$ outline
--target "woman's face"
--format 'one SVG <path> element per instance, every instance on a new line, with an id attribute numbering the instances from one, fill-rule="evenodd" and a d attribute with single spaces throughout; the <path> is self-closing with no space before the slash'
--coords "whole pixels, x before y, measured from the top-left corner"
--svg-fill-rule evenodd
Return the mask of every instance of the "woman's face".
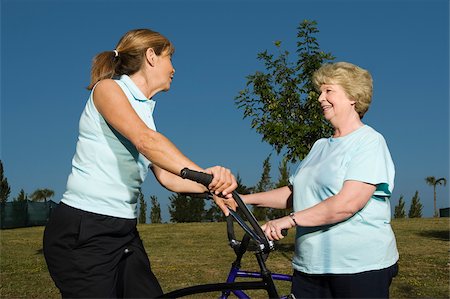
<path id="1" fill-rule="evenodd" d="M 334 84 L 323 84 L 320 89 L 321 93 L 319 97 L 319 101 L 325 118 L 334 126 L 338 125 L 342 122 L 353 116 L 356 112 L 354 107 L 355 101 L 351 100 L 347 95 L 344 90 L 340 85 Z"/>
<path id="2" fill-rule="evenodd" d="M 172 59 L 171 55 L 163 53 L 159 56 L 157 56 L 158 77 L 158 81 L 160 85 L 160 90 L 165 91 L 169 91 L 170 87 L 175 71 L 174 67 L 173 67 L 171 59 Z"/>

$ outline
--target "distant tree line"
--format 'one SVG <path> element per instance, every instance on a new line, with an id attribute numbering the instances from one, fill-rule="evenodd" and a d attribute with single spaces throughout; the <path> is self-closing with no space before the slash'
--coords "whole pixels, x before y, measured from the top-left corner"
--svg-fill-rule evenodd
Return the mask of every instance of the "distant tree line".
<path id="1" fill-rule="evenodd" d="M 422 218 L 422 209 L 423 207 L 420 201 L 419 193 L 420 192 L 416 191 L 411 201 L 410 207 L 408 213 L 408 218 Z M 433 176 L 425 177 L 425 181 L 428 185 L 433 186 L 434 212 L 433 217 L 439 217 L 436 202 L 436 185 L 443 185 L 445 186 L 447 182 L 446 178 L 441 178 L 437 179 Z M 405 196 L 401 195 L 398 204 L 394 207 L 394 218 L 406 218 L 406 214 L 404 197 Z"/>
<path id="2" fill-rule="evenodd" d="M 50 189 L 44 188 L 42 189 L 38 189 L 32 192 L 30 196 L 22 189 L 19 192 L 17 196 L 12 199 L 12 202 L 24 201 L 28 200 L 38 202 L 46 202 L 51 199 L 54 195 L 54 191 Z M 5 204 L 9 199 L 11 193 L 11 189 L 7 179 L 4 173 L 4 168 L 2 160 L 0 160 L 0 204 Z"/>

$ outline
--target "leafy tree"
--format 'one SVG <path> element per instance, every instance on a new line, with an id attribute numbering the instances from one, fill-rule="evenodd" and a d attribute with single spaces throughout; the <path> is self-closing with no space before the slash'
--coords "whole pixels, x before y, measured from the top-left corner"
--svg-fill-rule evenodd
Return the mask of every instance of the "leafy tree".
<path id="1" fill-rule="evenodd" d="M 147 204 L 144 198 L 144 196 L 141 191 L 138 198 L 139 204 L 139 213 L 138 222 L 142 224 L 145 224 L 146 222 L 146 216 Z"/>
<path id="2" fill-rule="evenodd" d="M 0 203 L 2 204 L 6 203 L 8 199 L 11 192 L 11 190 L 7 179 L 4 175 L 4 170 L 2 161 L 0 159 Z"/>
<path id="3" fill-rule="evenodd" d="M 21 189 L 17 197 L 18 198 L 14 198 L 13 201 L 27 201 L 28 199 L 28 195 L 23 191 L 25 190 Z"/>
<path id="4" fill-rule="evenodd" d="M 38 189 L 31 194 L 30 197 L 32 201 L 44 201 L 46 204 L 47 200 L 54 196 L 54 192 L 53 190 L 44 188 L 45 189 Z"/>
<path id="5" fill-rule="evenodd" d="M 257 55 L 257 59 L 263 62 L 266 69 L 266 72 L 258 71 L 246 77 L 247 81 L 246 88 L 240 91 L 234 100 L 238 108 L 243 110 L 243 118 L 251 118 L 251 126 L 258 133 L 262 135 L 262 140 L 270 144 L 278 154 L 285 149 L 287 158 L 294 162 L 298 159 L 303 159 L 309 151 L 316 140 L 332 133 L 332 127 L 323 117 L 317 93 L 312 82 L 312 75 L 322 64 L 335 60 L 333 56 L 320 50 L 319 44 L 315 35 L 319 32 L 316 21 L 303 20 L 297 28 L 297 62 L 291 62 L 289 58 L 289 51 L 281 49 L 281 41 L 276 41 L 275 46 L 279 52 L 277 57 L 265 50 Z"/>
<path id="6" fill-rule="evenodd" d="M 408 213 L 408 217 L 411 218 L 421 218 L 422 216 L 422 209 L 423 207 L 421 203 L 420 202 L 420 198 L 418 194 L 418 192 L 417 190 L 414 196 L 413 196 L 410 208 Z"/>
<path id="7" fill-rule="evenodd" d="M 399 199 L 399 201 L 398 205 L 395 206 L 394 213 L 394 218 L 405 218 L 406 216 L 405 207 L 405 203 L 403 199 L 403 195 L 401 195 Z"/>
<path id="8" fill-rule="evenodd" d="M 171 218 L 171 222 L 198 222 L 202 221 L 205 212 L 204 208 L 205 206 L 204 199 L 188 196 L 178 193 L 176 193 L 169 197 L 170 202 L 169 211 Z"/>
<path id="9" fill-rule="evenodd" d="M 278 167 L 280 175 L 279 179 L 275 186 L 275 188 L 279 188 L 290 185 L 289 184 L 289 176 L 288 159 L 284 158 L 280 163 L 279 167 Z M 274 219 L 282 217 L 287 215 L 290 213 L 291 209 L 274 209 L 270 208 L 268 211 L 268 218 L 270 219 Z"/>
<path id="10" fill-rule="evenodd" d="M 159 203 L 156 196 L 153 195 L 150 197 L 151 201 L 151 206 L 150 219 L 151 223 L 162 223 L 161 212 L 160 204 Z"/>
<path id="11" fill-rule="evenodd" d="M 425 178 L 425 180 L 428 185 L 433 186 L 434 196 L 434 217 L 438 217 L 439 216 L 436 203 L 436 186 L 438 185 L 442 185 L 446 186 L 447 181 L 444 177 L 437 179 L 433 176 L 430 176 Z"/>
<path id="12" fill-rule="evenodd" d="M 270 160 L 271 155 L 270 155 L 264 160 L 263 165 L 263 170 L 260 181 L 257 184 L 254 189 L 255 193 L 267 191 L 272 189 L 273 185 L 271 181 L 270 173 L 271 169 Z M 253 206 L 253 213 L 256 219 L 259 220 L 267 220 L 268 208 L 259 207 L 257 206 Z"/>

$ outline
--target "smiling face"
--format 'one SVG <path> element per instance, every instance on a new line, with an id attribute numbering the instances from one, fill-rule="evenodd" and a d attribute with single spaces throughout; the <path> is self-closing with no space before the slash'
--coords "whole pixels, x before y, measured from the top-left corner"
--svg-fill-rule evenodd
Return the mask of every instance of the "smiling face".
<path id="1" fill-rule="evenodd" d="M 347 95 L 343 88 L 339 85 L 335 84 L 323 84 L 320 88 L 320 95 L 318 99 L 322 108 L 325 117 L 334 127 L 338 127 L 340 124 L 344 123 L 355 116 L 355 101 L 350 99 Z"/>
<path id="2" fill-rule="evenodd" d="M 338 85 L 344 92 L 348 99 L 354 100 L 354 110 L 358 113 L 359 119 L 362 119 L 365 114 L 368 110 L 372 99 L 373 85 L 372 77 L 368 71 L 348 62 L 337 62 L 335 63 L 330 63 L 322 65 L 319 69 L 314 72 L 312 80 L 316 89 L 322 93 L 325 85 L 329 86 Z"/>

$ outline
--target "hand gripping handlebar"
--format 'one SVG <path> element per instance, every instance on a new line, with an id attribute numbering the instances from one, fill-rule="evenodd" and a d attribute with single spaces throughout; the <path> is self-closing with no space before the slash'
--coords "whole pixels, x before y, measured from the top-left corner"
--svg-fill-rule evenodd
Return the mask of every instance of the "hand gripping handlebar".
<path id="1" fill-rule="evenodd" d="M 233 198 L 242 212 L 245 218 L 249 223 L 252 229 L 249 228 L 242 220 L 235 217 L 236 213 L 231 212 L 231 214 L 251 237 L 257 242 L 261 250 L 265 252 L 268 252 L 273 249 L 273 242 L 269 241 L 265 235 L 256 219 L 242 200 L 237 192 L 234 191 L 231 193 Z M 196 171 L 186 168 L 181 170 L 180 176 L 184 179 L 188 179 L 196 182 L 208 187 L 213 179 L 213 175 L 202 172 Z"/>

